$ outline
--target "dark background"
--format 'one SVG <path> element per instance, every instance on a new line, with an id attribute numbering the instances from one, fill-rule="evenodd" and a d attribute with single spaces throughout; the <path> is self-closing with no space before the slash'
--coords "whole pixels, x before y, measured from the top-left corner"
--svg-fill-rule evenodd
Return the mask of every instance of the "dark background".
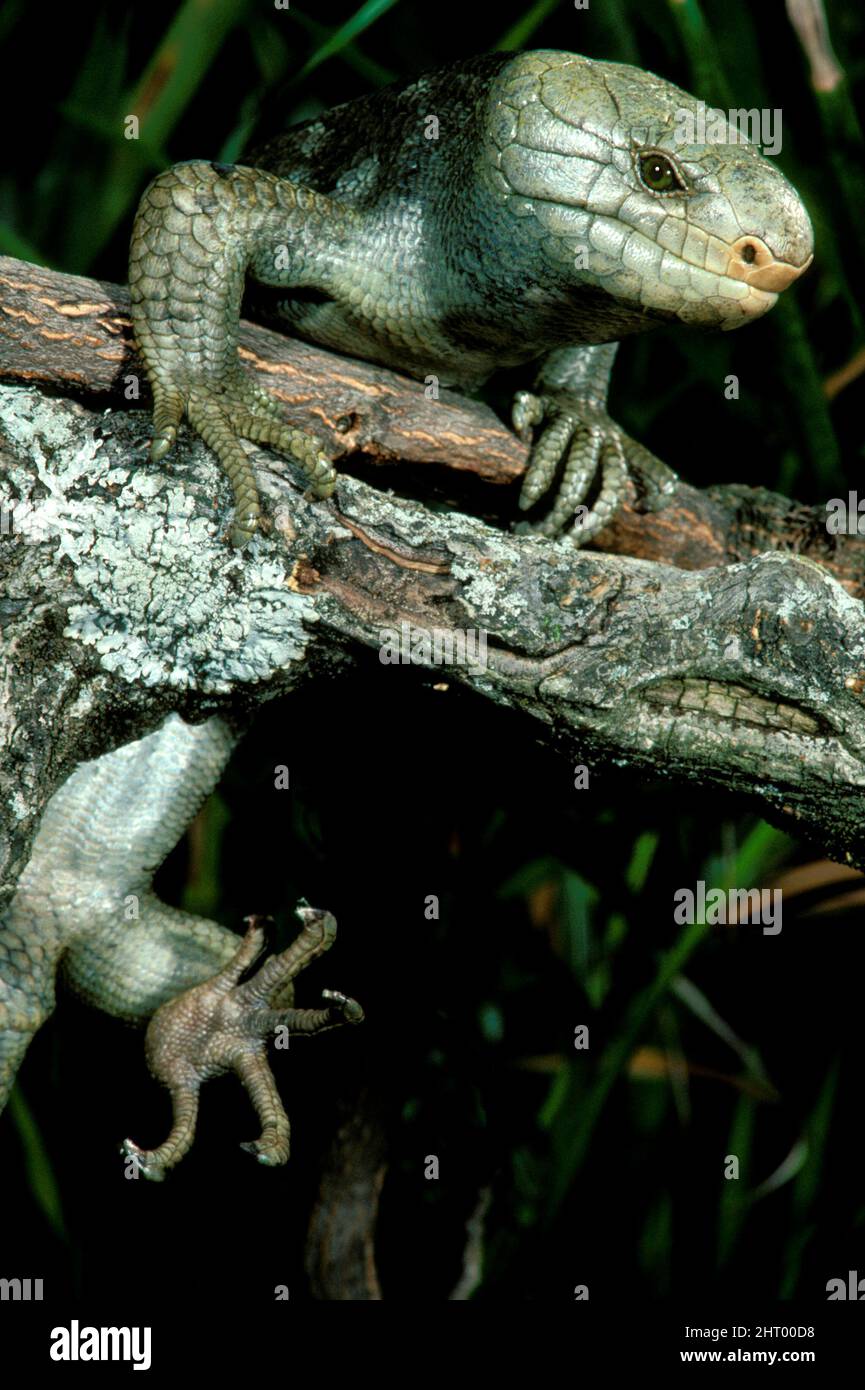
<path id="1" fill-rule="evenodd" d="M 5 1206 L 0 1274 L 43 1277 L 49 1299 L 105 1298 L 126 1282 L 169 1309 L 181 1298 L 270 1301 L 275 1284 L 309 1297 L 302 1252 L 322 1162 L 339 1119 L 360 1101 L 383 1131 L 389 1156 L 375 1250 L 385 1299 L 441 1301 L 460 1276 L 467 1218 L 489 1188 L 480 1300 L 571 1301 L 578 1283 L 600 1301 L 709 1297 L 824 1300 L 827 1279 L 865 1268 L 861 1119 L 861 901 L 820 883 L 815 853 L 767 826 L 737 801 L 593 767 L 589 791 L 573 790 L 574 749 L 544 750 L 533 725 L 414 668 L 382 667 L 371 653 L 356 671 L 264 709 L 194 831 L 161 873 L 163 895 L 237 928 L 249 910 L 272 911 L 287 941 L 298 896 L 334 911 L 341 931 L 333 952 L 300 979 L 301 1005 L 329 985 L 361 998 L 369 1019 L 362 1029 L 299 1042 L 274 1063 L 294 1128 L 293 1160 L 285 1170 L 264 1171 L 236 1146 L 257 1132 L 248 1101 L 232 1078 L 206 1087 L 196 1148 L 162 1187 L 124 1181 L 116 1144 L 127 1134 L 152 1145 L 165 1137 L 169 1104 L 145 1070 L 140 1035 L 65 998 L 30 1050 L 0 1136 Z M 0 250 L 67 270 L 123 281 L 131 217 L 145 181 L 164 164 L 191 157 L 237 159 L 247 141 L 388 81 L 491 47 L 557 47 L 646 66 L 718 106 L 782 108 L 784 141 L 779 163 L 803 195 L 815 224 L 816 266 L 757 326 L 716 338 L 668 328 L 624 344 L 614 378 L 612 415 L 693 483 L 754 482 L 818 503 L 860 482 L 862 445 L 863 156 L 855 108 L 862 98 L 864 17 L 858 5 L 827 4 L 832 39 L 849 81 L 819 99 L 781 3 L 595 1 L 586 13 L 565 4 L 339 4 L 56 7 L 50 14 L 13 0 L 0 14 L 0 64 L 31 79 L 0 91 L 5 144 L 0 181 Z M 714 928 L 692 944 L 672 922 L 672 893 L 701 879 L 724 888 L 762 886 L 799 865 L 806 891 L 786 894 L 782 934 L 766 938 L 757 927 Z M 123 140 L 122 118 L 141 115 L 143 140 Z M 573 1052 L 574 1027 L 589 1024 L 591 1051 Z M 276 764 L 290 766 L 291 791 L 273 790 Z M 440 1156 L 440 1181 L 424 1180 L 426 1155 Z M 739 1182 L 723 1180 L 724 1156 L 741 1162 Z M 740 400 L 724 400 L 727 373 L 740 377 Z M 427 895 L 439 896 L 440 920 L 424 917 Z"/>

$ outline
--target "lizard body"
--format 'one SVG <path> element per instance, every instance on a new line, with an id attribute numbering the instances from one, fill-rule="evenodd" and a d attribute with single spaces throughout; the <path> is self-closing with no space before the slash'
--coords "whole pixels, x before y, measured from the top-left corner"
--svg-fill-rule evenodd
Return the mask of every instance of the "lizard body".
<path id="1" fill-rule="evenodd" d="M 569 533 L 577 545 L 596 533 L 618 508 L 629 472 L 653 502 L 664 501 L 675 475 L 616 426 L 606 413 L 607 384 L 618 339 L 665 321 L 724 331 L 753 320 L 811 263 L 813 238 L 809 218 L 795 190 L 772 164 L 727 126 L 725 142 L 689 145 L 680 138 L 683 115 L 697 118 L 698 102 L 680 89 L 642 70 L 554 51 L 479 57 L 345 104 L 265 144 L 242 166 L 184 163 L 158 176 L 143 195 L 132 236 L 130 279 L 134 326 L 154 392 L 154 459 L 171 448 L 183 412 L 220 458 L 236 488 L 234 541 L 243 545 L 258 525 L 259 501 L 242 438 L 270 443 L 302 463 L 317 496 L 333 493 L 336 473 L 314 437 L 281 422 L 277 405 L 255 387 L 236 359 L 237 325 L 246 278 L 282 292 L 258 297 L 258 313 L 317 343 L 446 384 L 475 390 L 498 368 L 540 362 L 536 394 L 519 394 L 513 420 L 523 434 L 544 421 L 523 487 L 521 507 L 528 509 L 557 483 L 558 495 L 537 529 L 554 536 L 569 524 L 600 476 L 599 496 Z"/>
<path id="2" fill-rule="evenodd" d="M 269 443 L 300 461 L 321 497 L 333 491 L 336 473 L 314 438 L 282 422 L 277 405 L 255 387 L 237 360 L 237 324 L 246 277 L 280 291 L 267 310 L 294 332 L 333 349 L 472 389 L 498 367 L 540 362 L 536 393 L 518 396 L 514 421 L 523 432 L 542 422 L 520 503 L 528 509 L 556 485 L 555 501 L 537 529 L 556 535 L 596 487 L 592 509 L 570 535 L 580 545 L 613 515 L 629 474 L 657 501 L 670 489 L 672 474 L 613 423 L 606 411 L 607 384 L 618 339 L 671 319 L 693 327 L 730 329 L 764 314 L 811 259 L 811 223 L 794 189 L 753 147 L 740 143 L 686 145 L 677 136 L 678 115 L 696 109 L 693 97 L 639 69 L 544 51 L 475 59 L 336 109 L 264 146 L 249 165 L 182 164 L 157 176 L 142 198 L 132 238 L 130 282 L 135 330 L 154 391 L 154 459 L 169 450 L 184 414 L 218 455 L 236 488 L 233 540 L 243 545 L 259 523 L 259 499 L 242 439 Z M 126 1143 L 145 1176 L 159 1178 L 190 1146 L 200 1083 L 227 1065 L 239 1071 L 264 1121 L 254 1150 L 262 1162 L 284 1162 L 288 1124 L 262 1056 L 262 1037 L 280 1020 L 303 1032 L 360 1020 L 360 1006 L 338 994 L 322 1010 L 286 1010 L 286 985 L 304 964 L 332 944 L 333 919 L 306 908 L 297 942 L 244 985 L 238 979 L 261 944 L 255 924 L 243 942 L 223 928 L 160 904 L 150 879 L 220 775 L 235 738 L 221 719 L 190 727 L 173 715 L 156 733 L 79 768 L 50 802 L 16 896 L 0 928 L 0 1109 L 31 1036 L 52 1009 L 57 968 L 91 1002 L 122 1019 L 156 1016 L 147 1046 L 151 1064 L 173 1090 L 176 1123 L 165 1145 L 150 1156 Z"/>

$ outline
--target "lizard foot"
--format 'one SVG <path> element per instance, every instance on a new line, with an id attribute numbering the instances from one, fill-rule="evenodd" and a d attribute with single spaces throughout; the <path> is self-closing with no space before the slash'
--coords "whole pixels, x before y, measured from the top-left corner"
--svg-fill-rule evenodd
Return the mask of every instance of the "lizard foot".
<path id="1" fill-rule="evenodd" d="M 676 474 L 611 420 L 605 409 L 593 400 L 572 397 L 567 400 L 522 391 L 515 396 L 512 417 L 515 430 L 525 440 L 530 438 L 534 425 L 545 425 L 534 445 L 519 499 L 520 510 L 527 510 L 549 491 L 560 471 L 561 476 L 552 507 L 542 519 L 526 528 L 539 535 L 558 536 L 572 522 L 567 539 L 580 547 L 605 527 L 622 505 L 630 478 L 637 485 L 644 510 L 658 510 L 667 504 L 679 481 Z M 591 508 L 583 502 L 596 479 L 600 477 L 600 490 Z"/>
<path id="2" fill-rule="evenodd" d="M 192 427 L 216 454 L 234 489 L 235 509 L 229 539 L 238 548 L 245 546 L 260 525 L 261 507 L 250 461 L 240 442 L 241 438 L 268 445 L 294 459 L 309 477 L 309 493 L 318 499 L 331 496 L 336 486 L 337 473 L 315 436 L 286 424 L 276 402 L 256 386 L 240 365 L 220 380 L 181 384 L 158 376 L 153 383 L 153 411 L 154 429 L 150 454 L 153 462 L 159 462 L 173 448 L 184 412 Z"/>
<path id="3" fill-rule="evenodd" d="M 259 1139 L 241 1146 L 269 1167 L 286 1163 L 290 1153 L 290 1127 L 266 1055 L 266 1040 L 277 1030 L 308 1034 L 363 1021 L 363 1010 L 356 1001 L 336 991 L 323 991 L 324 1008 L 302 1009 L 273 1007 L 284 995 L 289 982 L 313 960 L 331 947 L 336 935 L 336 922 L 330 914 L 304 905 L 296 912 L 302 923 L 301 933 L 285 951 L 266 960 L 257 973 L 241 984 L 240 979 L 262 952 L 265 936 L 261 918 L 247 917 L 248 929 L 234 957 L 219 973 L 162 1005 L 153 1016 L 144 1041 L 149 1070 L 170 1090 L 174 1119 L 168 1139 L 156 1149 L 145 1151 L 128 1139 L 120 1147 L 124 1156 L 134 1160 L 138 1173 L 153 1181 L 162 1181 L 166 1171 L 177 1164 L 193 1144 L 201 1084 L 211 1077 L 233 1069 L 248 1092 L 263 1126 Z"/>

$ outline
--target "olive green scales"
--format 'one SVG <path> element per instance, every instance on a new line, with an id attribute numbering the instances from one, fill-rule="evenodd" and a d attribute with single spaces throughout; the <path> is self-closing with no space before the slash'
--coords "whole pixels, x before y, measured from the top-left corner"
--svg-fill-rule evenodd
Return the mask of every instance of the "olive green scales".
<path id="1" fill-rule="evenodd" d="M 184 414 L 221 461 L 233 483 L 237 503 L 231 539 L 242 546 L 259 525 L 260 509 L 253 471 L 241 439 L 267 444 L 297 460 L 320 498 L 334 492 L 335 469 L 312 434 L 287 426 L 275 401 L 257 388 L 237 357 L 238 318 L 246 279 L 286 290 L 275 311 L 286 330 L 329 348 L 461 388 L 477 388 L 498 368 L 538 363 L 534 391 L 517 395 L 513 422 L 522 434 L 540 425 L 519 504 L 528 509 L 552 489 L 553 502 L 535 528 L 552 537 L 567 529 L 578 546 L 597 533 L 619 506 L 629 473 L 651 506 L 672 491 L 675 475 L 612 422 L 604 406 L 617 340 L 671 319 L 700 328 L 730 330 L 761 316 L 812 260 L 812 226 L 797 193 L 773 164 L 722 122 L 723 139 L 700 145 L 682 141 L 683 116 L 699 131 L 700 104 L 681 90 L 643 70 L 550 50 L 476 58 L 344 105 L 281 136 L 250 156 L 249 165 L 181 164 L 158 176 L 144 193 L 134 225 L 130 264 L 133 321 L 154 393 L 154 461 L 169 451 Z M 594 505 L 576 512 L 594 487 Z"/>

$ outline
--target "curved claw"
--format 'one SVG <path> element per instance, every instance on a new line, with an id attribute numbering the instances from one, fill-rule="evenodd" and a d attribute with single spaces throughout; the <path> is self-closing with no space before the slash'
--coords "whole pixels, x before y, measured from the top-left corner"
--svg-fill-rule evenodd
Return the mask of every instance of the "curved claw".
<path id="1" fill-rule="evenodd" d="M 123 1158 L 134 1159 L 137 1170 L 144 1178 L 152 1182 L 164 1182 L 166 1171 L 165 1165 L 157 1161 L 153 1161 L 150 1153 L 142 1149 L 127 1137 L 118 1148 Z"/>
<path id="2" fill-rule="evenodd" d="M 337 991 L 323 989 L 322 994 L 322 999 L 333 1005 L 338 1006 L 345 1022 L 349 1024 L 356 1024 L 364 1021 L 365 1016 L 363 1008 L 356 1000 Z"/>
<path id="3" fill-rule="evenodd" d="M 172 426 L 153 436 L 151 441 L 150 452 L 151 462 L 158 463 L 170 452 L 176 442 L 177 434 L 177 428 Z"/>
<path id="4" fill-rule="evenodd" d="M 323 500 L 333 495 L 336 487 L 337 473 L 331 460 L 324 454 L 318 454 L 314 461 L 310 475 L 310 483 L 309 492 L 319 500 Z"/>
<path id="5" fill-rule="evenodd" d="M 543 399 L 528 391 L 523 391 L 515 395 L 512 406 L 512 424 L 516 433 L 526 442 L 530 436 L 531 429 L 543 420 L 545 411 Z"/>
<path id="6" fill-rule="evenodd" d="M 283 1166 L 287 1160 L 288 1155 L 281 1147 L 275 1144 L 270 1144 L 261 1140 L 241 1142 L 239 1146 L 243 1151 L 251 1154 L 263 1165 L 272 1167 Z"/>

